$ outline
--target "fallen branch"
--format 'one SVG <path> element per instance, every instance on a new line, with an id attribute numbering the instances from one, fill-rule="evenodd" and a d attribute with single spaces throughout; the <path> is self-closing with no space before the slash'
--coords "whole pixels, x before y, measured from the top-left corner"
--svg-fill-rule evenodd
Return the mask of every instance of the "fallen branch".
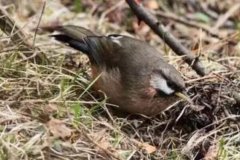
<path id="1" fill-rule="evenodd" d="M 168 33 L 164 27 L 158 19 L 149 12 L 142 6 L 138 4 L 137 3 L 135 0 L 126 0 L 126 1 L 132 10 L 137 16 L 139 19 L 140 20 L 144 21 L 156 34 L 160 36 L 173 51 L 177 54 L 181 56 L 183 56 L 183 60 L 191 66 L 199 75 L 203 76 L 206 74 L 202 63 L 200 62 L 199 58 L 195 56 L 186 48 L 179 43 L 179 42 L 172 34 Z"/>

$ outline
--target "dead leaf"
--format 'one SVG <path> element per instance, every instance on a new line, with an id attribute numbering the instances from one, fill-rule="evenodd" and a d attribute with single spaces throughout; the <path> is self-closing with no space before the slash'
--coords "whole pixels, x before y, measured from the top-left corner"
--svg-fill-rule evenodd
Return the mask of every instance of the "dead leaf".
<path id="1" fill-rule="evenodd" d="M 138 145 L 138 147 L 142 148 L 142 149 L 146 150 L 147 153 L 150 154 L 156 151 L 157 150 L 156 147 L 144 142 L 140 142 L 134 139 L 131 140 Z"/>
<path id="2" fill-rule="evenodd" d="M 155 0 L 149 0 L 145 2 L 145 6 L 146 8 L 154 10 L 159 9 L 159 5 L 157 1 Z"/>
<path id="3" fill-rule="evenodd" d="M 42 123 L 46 123 L 51 119 L 51 115 L 52 115 L 58 112 L 58 106 L 55 104 L 45 104 L 47 105 L 43 105 L 40 109 L 40 107 L 37 109 L 39 109 L 38 113 L 38 117 L 39 117 Z"/>
<path id="4" fill-rule="evenodd" d="M 91 133 L 90 136 L 92 137 L 91 139 L 100 146 L 102 147 L 100 148 L 107 150 L 105 149 L 110 150 L 111 150 L 113 153 L 114 149 L 110 143 L 107 137 L 109 136 L 106 131 L 106 129 L 104 129 L 100 131 L 95 133 Z"/>
<path id="5" fill-rule="evenodd" d="M 148 154 L 150 154 L 156 151 L 156 147 L 151 145 L 147 143 L 142 143 L 142 148 L 146 150 Z"/>
<path id="6" fill-rule="evenodd" d="M 48 114 L 49 115 L 57 112 L 58 110 L 58 106 L 55 104 L 46 104 L 48 105 L 44 106 L 43 110 L 44 114 Z"/>
<path id="7" fill-rule="evenodd" d="M 87 135 L 88 139 L 92 141 L 92 143 L 94 143 L 96 148 L 98 151 L 98 153 L 105 157 L 109 157 L 109 155 L 114 157 L 118 157 L 115 159 L 119 159 L 118 156 L 119 158 L 119 154 L 118 152 L 114 147 L 109 141 L 109 136 L 110 136 L 106 129 L 104 129 L 98 132 L 94 133 L 92 133 Z"/>
<path id="8" fill-rule="evenodd" d="M 215 145 L 211 145 L 213 146 L 210 146 L 204 158 L 202 159 L 205 160 L 217 160 L 218 154 L 218 153 L 219 148 Z"/>
<path id="9" fill-rule="evenodd" d="M 149 40 L 148 35 L 149 37 L 149 33 L 151 33 L 151 30 L 142 20 L 139 24 L 139 22 L 136 18 L 132 23 L 132 25 L 134 32 L 138 34 L 138 36 L 139 36 L 144 39 L 146 39 L 146 36 Z"/>
<path id="10" fill-rule="evenodd" d="M 54 136 L 55 137 L 59 137 L 63 138 L 70 137 L 72 132 L 72 130 L 67 127 L 63 121 L 56 119 L 52 118 L 52 119 L 48 121 L 47 125 L 50 131 Z"/>
<path id="11" fill-rule="evenodd" d="M 182 149 L 181 153 L 184 155 L 191 155 L 191 153 L 194 148 L 195 147 L 199 145 L 206 137 L 207 139 L 206 134 L 204 129 L 200 130 L 202 129 L 198 130 L 191 136 L 191 137 L 188 141 L 187 143 Z"/>

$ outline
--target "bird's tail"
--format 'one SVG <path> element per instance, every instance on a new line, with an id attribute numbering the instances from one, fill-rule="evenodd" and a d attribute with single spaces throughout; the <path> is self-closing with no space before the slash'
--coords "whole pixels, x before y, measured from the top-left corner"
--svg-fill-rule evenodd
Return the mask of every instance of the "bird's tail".
<path id="1" fill-rule="evenodd" d="M 89 36 L 96 36 L 98 35 L 89 30 L 85 28 L 77 26 L 71 25 L 66 25 L 64 26 L 59 26 L 45 27 L 41 29 L 43 29 L 51 32 L 56 31 L 60 32 L 59 33 L 51 35 L 51 37 L 53 37 L 57 40 L 64 43 L 68 44 L 69 46 L 73 48 L 81 51 L 87 54 L 89 54 L 89 49 L 87 45 L 83 39 Z"/>

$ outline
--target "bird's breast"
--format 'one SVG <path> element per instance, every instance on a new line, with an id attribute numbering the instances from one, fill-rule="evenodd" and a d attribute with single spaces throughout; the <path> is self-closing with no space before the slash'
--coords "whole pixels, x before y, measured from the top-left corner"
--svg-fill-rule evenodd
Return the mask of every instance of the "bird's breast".
<path id="1" fill-rule="evenodd" d="M 118 68 L 106 69 L 106 67 L 101 67 L 101 68 L 94 65 L 91 66 L 92 72 L 92 79 L 93 81 L 97 80 L 96 81 L 93 86 L 95 90 L 99 91 L 99 90 L 104 92 L 109 98 L 111 102 L 116 103 L 123 98 L 120 96 L 124 93 L 123 88 L 121 82 L 121 76 L 120 72 Z"/>

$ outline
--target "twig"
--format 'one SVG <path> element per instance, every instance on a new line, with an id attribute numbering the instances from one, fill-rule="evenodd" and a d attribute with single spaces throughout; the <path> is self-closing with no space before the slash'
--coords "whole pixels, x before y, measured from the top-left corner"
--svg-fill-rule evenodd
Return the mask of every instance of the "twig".
<path id="1" fill-rule="evenodd" d="M 21 30 L 20 27 L 18 27 L 14 21 L 2 7 L 0 7 L 0 28 L 5 34 L 9 36 L 13 43 L 17 45 L 21 42 L 21 44 L 18 49 L 23 52 L 26 57 L 30 57 L 30 60 L 35 61 L 40 64 L 43 63 L 49 63 L 49 61 L 46 56 L 39 48 L 34 48 L 39 51 L 41 52 L 33 57 L 32 57 L 31 57 L 33 53 L 34 55 L 34 49 L 32 45 L 30 44 L 25 35 Z"/>
<path id="2" fill-rule="evenodd" d="M 183 18 L 179 17 L 176 15 L 172 13 L 166 13 L 161 11 L 157 11 L 156 10 L 155 15 L 165 18 L 170 19 L 176 22 L 181 23 L 188 26 L 198 29 L 202 29 L 205 32 L 209 34 L 214 37 L 216 37 L 220 39 L 222 39 L 222 37 L 215 32 L 209 27 L 206 25 L 198 23 L 193 21 L 189 21 Z"/>
<path id="3" fill-rule="evenodd" d="M 236 102 L 236 103 L 240 105 L 240 93 L 234 92 L 233 93 L 233 97 Z"/>
<path id="4" fill-rule="evenodd" d="M 36 29 L 34 33 L 33 41 L 32 45 L 33 49 L 34 50 L 32 55 L 28 57 L 24 58 L 23 59 L 19 61 L 20 63 L 24 61 L 26 61 L 35 57 L 40 52 L 37 52 L 36 50 L 37 48 L 35 46 L 36 38 L 38 29 L 43 15 L 46 5 L 46 0 L 45 2 L 44 0 L 42 9 L 39 19 L 39 21 L 38 21 Z M 39 49 L 37 50 L 39 51 Z"/>
<path id="5" fill-rule="evenodd" d="M 83 132 L 79 129 L 76 130 L 80 131 L 78 132 L 84 135 L 87 139 L 100 149 L 113 159 L 120 160 L 121 160 L 121 158 L 117 156 L 109 150 L 109 149 L 102 146 L 97 142 L 92 138 L 94 137 L 92 137 L 87 133 L 91 133 L 90 131 L 85 125 L 81 124 L 81 127 L 82 125 L 84 131 Z"/>
<path id="6" fill-rule="evenodd" d="M 99 24 L 100 26 L 102 24 L 104 19 L 108 14 L 112 12 L 118 8 L 123 5 L 124 1 L 125 0 L 120 0 L 120 1 L 108 9 L 102 13 L 100 17 Z"/>
<path id="7" fill-rule="evenodd" d="M 237 11 L 239 11 L 240 7 L 240 3 L 236 4 L 234 4 L 234 6 L 229 9 L 224 15 L 220 16 L 215 25 L 213 28 L 213 30 L 217 30 L 228 20 L 231 15 L 232 15 Z"/>
<path id="8" fill-rule="evenodd" d="M 223 80 L 220 84 L 219 90 L 218 93 L 216 106 L 213 111 L 214 115 L 215 114 L 220 110 L 220 102 L 221 98 L 220 97 L 222 93 L 223 84 Z"/>
<path id="9" fill-rule="evenodd" d="M 207 3 L 203 3 L 200 1 L 191 1 L 193 2 L 192 4 L 189 0 L 190 3 L 188 3 L 198 11 L 202 12 L 207 15 L 207 16 L 213 20 L 217 20 L 219 18 L 219 14 L 214 11 L 210 8 L 209 7 Z M 226 20 L 225 24 L 222 25 L 225 27 L 233 27 L 234 25 L 233 21 L 229 20 Z"/>
<path id="10" fill-rule="evenodd" d="M 191 84 L 196 82 L 201 81 L 208 79 L 209 79 L 211 80 L 216 78 L 221 79 L 225 79 L 219 75 L 218 76 L 219 72 L 218 74 L 214 73 L 198 78 L 185 81 L 186 84 Z M 225 76 L 231 75 L 238 72 L 226 72 L 221 74 L 223 76 Z"/>
<path id="11" fill-rule="evenodd" d="M 190 51 L 179 43 L 179 42 L 172 34 L 168 33 L 164 27 L 158 19 L 149 12 L 142 6 L 136 3 L 136 1 L 132 0 L 126 0 L 126 1 L 132 10 L 137 16 L 140 20 L 144 21 L 152 30 L 164 40 L 175 53 L 181 56 L 183 56 L 183 60 L 189 64 L 199 75 L 203 76 L 206 74 L 203 66 L 198 57 L 194 56 Z"/>
<path id="12" fill-rule="evenodd" d="M 33 39 L 33 43 L 32 46 L 35 46 L 35 44 L 37 33 L 40 23 L 42 19 L 42 17 L 44 13 L 46 5 L 46 1 L 44 1 L 43 4 L 42 10 L 40 15 L 39 20 L 37 24 L 37 25 L 34 35 Z"/>

